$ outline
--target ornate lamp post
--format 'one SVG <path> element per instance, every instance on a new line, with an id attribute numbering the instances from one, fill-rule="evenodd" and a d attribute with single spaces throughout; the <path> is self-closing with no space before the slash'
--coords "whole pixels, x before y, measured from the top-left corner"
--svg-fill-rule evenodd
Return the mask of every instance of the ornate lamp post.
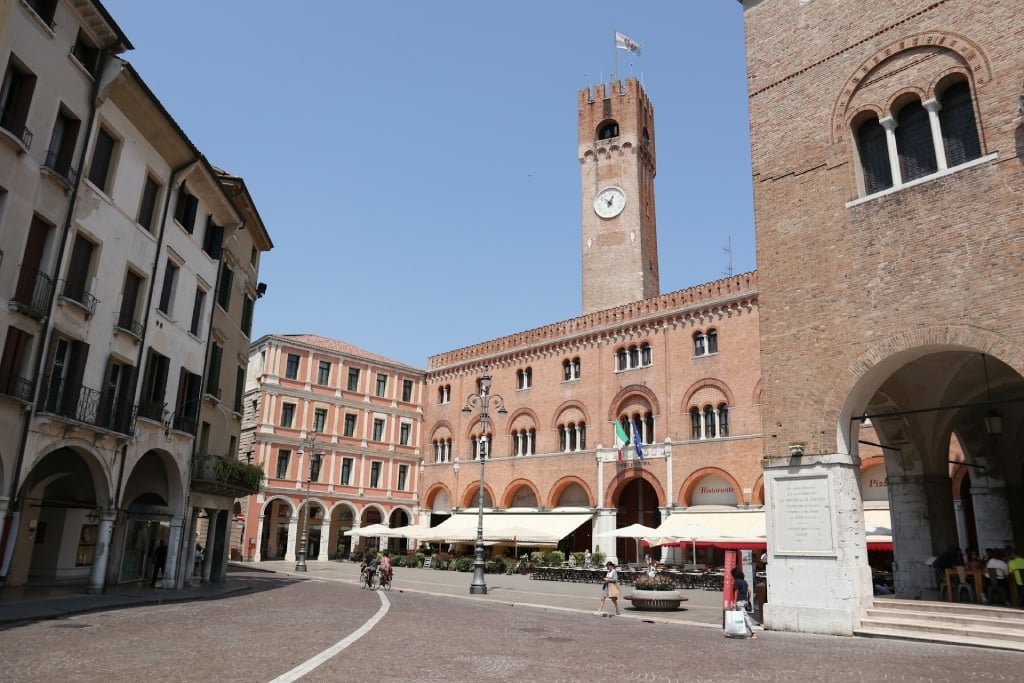
<path id="1" fill-rule="evenodd" d="M 296 571 L 307 571 L 306 559 L 310 510 L 309 506 L 310 488 L 314 467 L 314 463 L 318 464 L 322 455 L 318 451 L 317 432 L 313 432 L 311 436 L 300 443 L 298 453 L 301 457 L 304 451 L 303 447 L 309 444 L 310 455 L 308 471 L 306 482 L 305 511 L 300 544 L 300 548 L 295 567 Z"/>
<path id="2" fill-rule="evenodd" d="M 485 574 L 483 527 L 484 477 L 487 454 L 487 427 L 489 420 L 489 410 L 493 407 L 499 415 L 505 416 L 508 412 L 504 407 L 503 398 L 499 395 L 490 396 L 491 378 L 486 369 L 479 381 L 479 393 L 468 395 L 467 403 L 462 412 L 468 417 L 476 407 L 479 411 L 481 430 L 478 455 L 481 467 L 479 485 L 478 510 L 478 520 L 472 582 L 470 588 L 470 594 L 487 594 Z"/>

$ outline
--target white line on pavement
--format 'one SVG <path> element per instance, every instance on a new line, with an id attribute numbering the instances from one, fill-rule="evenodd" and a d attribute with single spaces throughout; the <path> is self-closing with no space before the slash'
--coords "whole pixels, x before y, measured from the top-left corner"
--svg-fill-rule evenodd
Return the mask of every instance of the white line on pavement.
<path id="1" fill-rule="evenodd" d="M 390 603 L 383 592 L 376 592 L 381 601 L 381 606 L 375 614 L 365 624 L 345 638 L 286 673 L 270 681 L 270 683 L 292 683 L 315 669 L 341 652 L 371 630 L 389 611 Z"/>

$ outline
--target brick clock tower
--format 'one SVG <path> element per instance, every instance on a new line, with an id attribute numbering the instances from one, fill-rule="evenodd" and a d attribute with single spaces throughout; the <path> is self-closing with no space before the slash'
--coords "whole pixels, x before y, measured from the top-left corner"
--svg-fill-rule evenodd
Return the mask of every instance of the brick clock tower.
<path id="1" fill-rule="evenodd" d="M 579 92 L 578 152 L 581 165 L 582 235 L 582 301 L 585 314 L 660 295 L 654 196 L 656 164 L 653 107 L 636 78 L 585 89 Z"/>

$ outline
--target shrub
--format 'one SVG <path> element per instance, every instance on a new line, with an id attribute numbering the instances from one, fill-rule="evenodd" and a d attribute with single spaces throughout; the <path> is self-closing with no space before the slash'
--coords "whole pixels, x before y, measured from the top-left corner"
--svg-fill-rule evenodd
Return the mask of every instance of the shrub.
<path id="1" fill-rule="evenodd" d="M 644 574 L 634 579 L 633 584 L 634 589 L 639 590 L 662 591 L 667 591 L 676 590 L 676 584 L 668 577 L 659 575 L 652 577 Z"/>
<path id="2" fill-rule="evenodd" d="M 594 566 L 603 568 L 605 559 L 606 557 L 606 553 L 599 551 L 592 553 L 592 561 Z"/>
<path id="3" fill-rule="evenodd" d="M 473 567 L 474 559 L 475 558 L 463 557 L 457 559 L 454 564 L 456 570 L 462 572 L 471 571 Z"/>

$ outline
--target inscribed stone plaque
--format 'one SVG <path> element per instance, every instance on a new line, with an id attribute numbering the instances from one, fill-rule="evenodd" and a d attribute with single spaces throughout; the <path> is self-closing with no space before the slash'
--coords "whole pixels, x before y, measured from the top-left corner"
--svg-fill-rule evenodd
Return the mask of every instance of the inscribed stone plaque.
<path id="1" fill-rule="evenodd" d="M 829 555 L 834 554 L 833 533 L 833 516 L 829 491 L 829 481 L 827 475 L 801 477 L 781 478 L 774 481 L 774 509 L 773 516 L 776 545 L 774 552 L 778 554 L 794 554 Z"/>

